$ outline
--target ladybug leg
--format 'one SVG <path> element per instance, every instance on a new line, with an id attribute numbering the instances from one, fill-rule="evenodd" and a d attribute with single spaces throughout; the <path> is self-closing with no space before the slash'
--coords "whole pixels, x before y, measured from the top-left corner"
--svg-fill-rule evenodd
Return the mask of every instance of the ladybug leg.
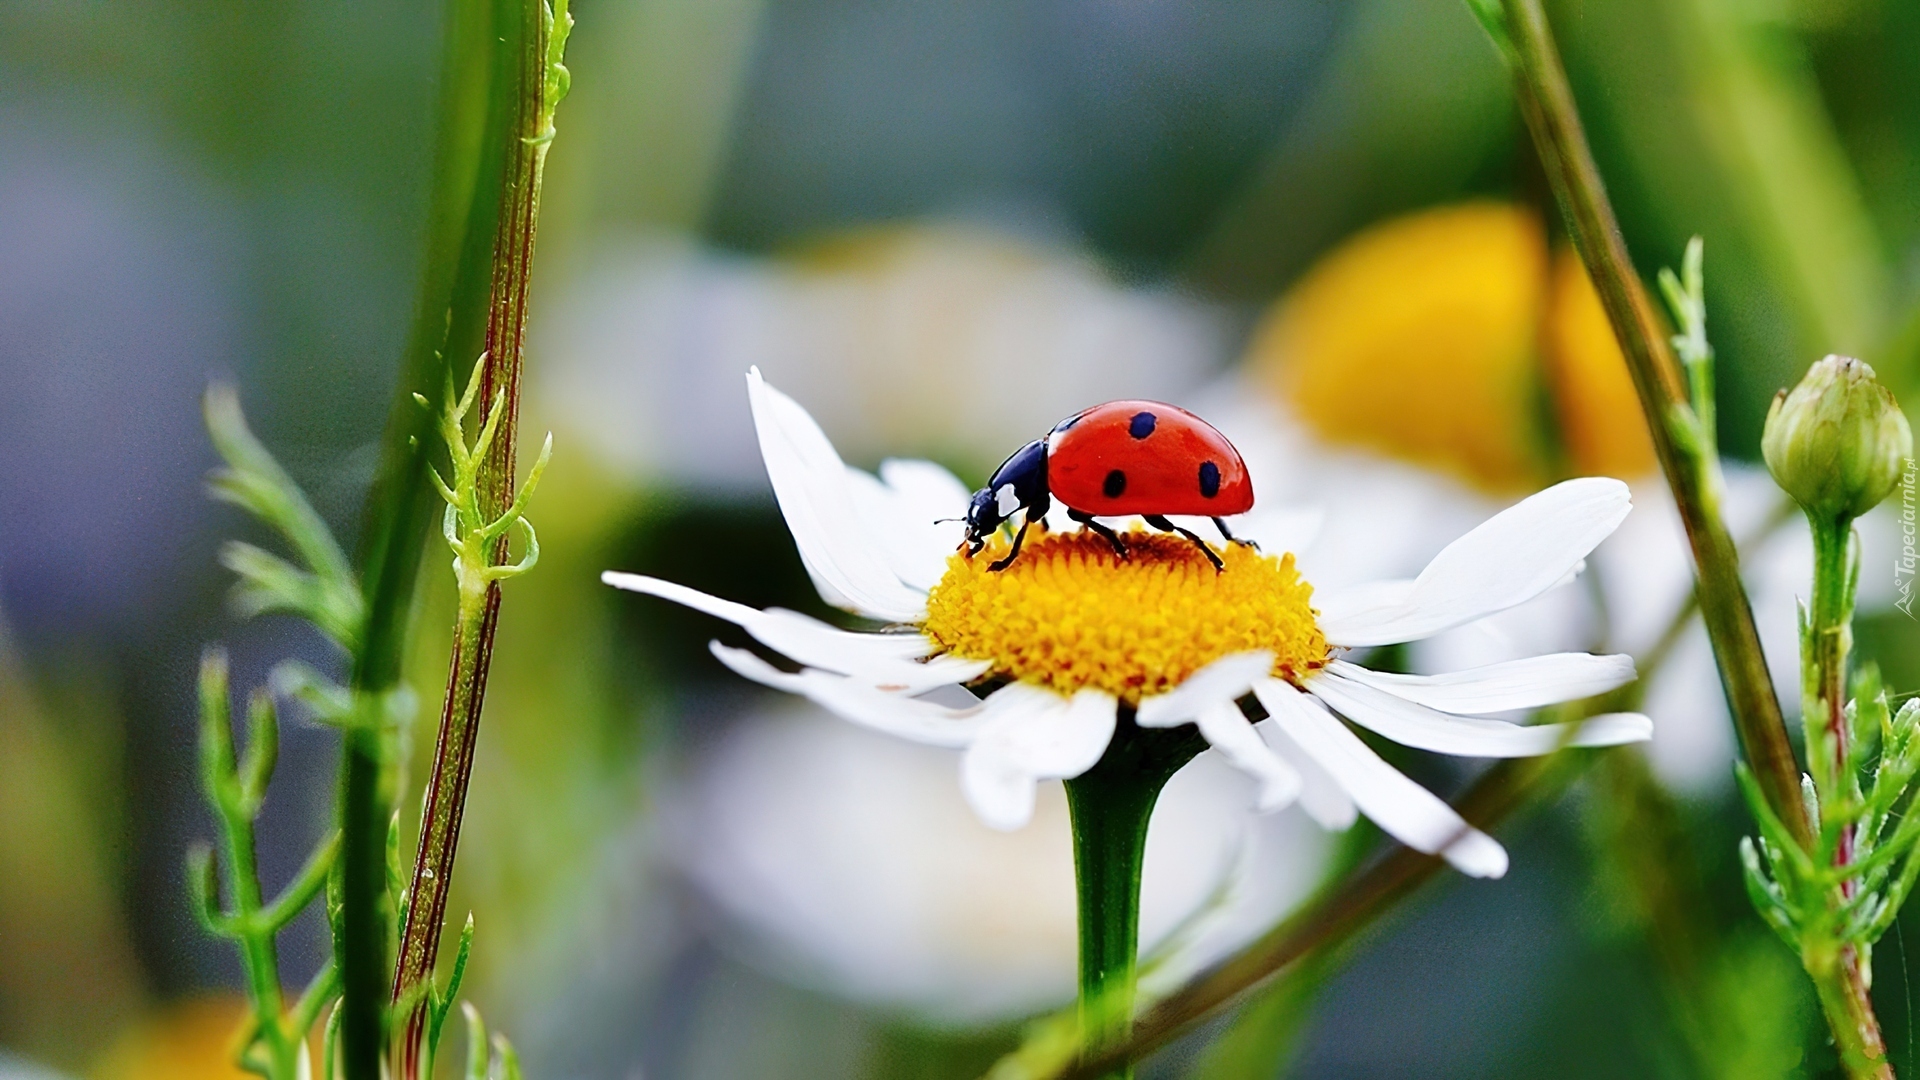
<path id="1" fill-rule="evenodd" d="M 1012 546 L 1008 554 L 1003 558 L 990 563 L 988 568 L 990 572 L 998 572 L 1003 571 L 1014 562 L 1020 551 L 1022 543 L 1029 527 L 1032 523 L 1030 519 L 1026 519 L 1016 533 Z"/>
<path id="2" fill-rule="evenodd" d="M 1070 509 L 1068 515 L 1071 519 L 1103 537 L 1112 547 L 1119 558 L 1125 560 L 1130 558 L 1130 551 L 1116 532 L 1109 527 L 1094 520 L 1093 515 L 1077 510 Z"/>
<path id="3" fill-rule="evenodd" d="M 1217 516 L 1210 519 L 1224 538 L 1231 543 L 1240 545 L 1258 551 L 1259 547 L 1257 543 L 1251 540 L 1241 539 L 1233 536 L 1224 520 Z"/>
<path id="4" fill-rule="evenodd" d="M 1176 525 L 1163 515 L 1143 515 L 1147 524 L 1163 531 L 1175 532 L 1188 539 L 1199 548 L 1212 564 L 1217 573 L 1224 571 L 1224 563 L 1208 544 L 1196 533 Z"/>

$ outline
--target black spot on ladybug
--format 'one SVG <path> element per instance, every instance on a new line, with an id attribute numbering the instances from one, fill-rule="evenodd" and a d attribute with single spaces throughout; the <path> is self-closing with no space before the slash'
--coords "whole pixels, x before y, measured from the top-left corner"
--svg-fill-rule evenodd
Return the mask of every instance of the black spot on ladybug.
<path id="1" fill-rule="evenodd" d="M 1216 463 L 1210 460 L 1202 463 L 1199 467 L 1198 474 L 1200 491 L 1203 497 L 1211 499 L 1217 496 L 1220 488 L 1221 476 L 1220 471 Z"/>
<path id="2" fill-rule="evenodd" d="M 1117 498 L 1124 493 L 1127 481 L 1124 471 L 1116 469 L 1109 472 L 1106 476 L 1103 483 L 1103 494 L 1108 498 Z"/>
<path id="3" fill-rule="evenodd" d="M 1131 417 L 1128 430 L 1131 437 L 1137 440 L 1144 440 L 1154 432 L 1157 422 L 1157 418 L 1155 414 L 1149 411 L 1142 411 Z"/>

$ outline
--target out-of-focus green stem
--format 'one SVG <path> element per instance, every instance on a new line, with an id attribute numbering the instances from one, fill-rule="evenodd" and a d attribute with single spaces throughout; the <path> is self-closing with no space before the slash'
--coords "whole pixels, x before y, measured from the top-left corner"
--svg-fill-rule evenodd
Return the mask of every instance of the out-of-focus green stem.
<path id="1" fill-rule="evenodd" d="M 1813 833 L 1799 798 L 1799 773 L 1761 648 L 1732 537 L 1719 514 L 1708 469 L 1676 441 L 1675 429 L 1688 409 L 1687 385 L 1651 300 L 1632 263 L 1581 124 L 1541 0 L 1471 1 L 1470 6 L 1489 28 L 1513 70 L 1519 107 L 1580 253 L 1587 266 L 1627 361 L 1661 463 L 1692 548 L 1698 578 L 1697 593 L 1746 757 L 1770 803 L 1795 836 L 1809 844 Z"/>
<path id="2" fill-rule="evenodd" d="M 499 164 L 509 140 L 503 123 L 488 122 L 501 96 L 494 60 L 493 0 L 453 0 L 446 6 L 435 168 L 420 291 L 386 434 L 381 466 L 370 494 L 356 558 L 367 606 L 366 633 L 352 660 L 352 684 L 359 702 L 380 702 L 400 683 L 408 620 L 424 544 L 440 504 L 427 478 L 429 452 L 434 443 L 430 417 L 415 404 L 415 394 L 438 394 L 447 380 L 449 356 L 477 356 L 484 347 L 494 226 L 499 209 Z M 386 841 L 396 782 L 378 718 L 348 726 L 342 753 L 339 808 L 342 835 L 341 910 L 335 948 L 343 1001 L 328 1030 L 337 1033 L 338 1062 L 347 1080 L 380 1080 L 391 962 L 391 913 L 386 910 Z"/>
<path id="3" fill-rule="evenodd" d="M 502 568 L 509 560 L 509 528 L 521 504 L 515 497 L 517 422 L 525 331 L 544 162 L 553 137 L 552 110 L 567 89 L 567 74 L 559 59 L 571 22 L 564 0 L 550 10 L 544 0 L 497 0 L 493 9 L 494 64 L 499 76 L 497 105 L 489 121 L 507 135 L 499 164 L 498 210 L 494 222 L 484 356 L 473 388 L 480 404 L 479 460 L 471 495 L 480 519 L 466 524 L 485 533 L 487 564 Z M 391 1000 L 396 1004 L 432 976 L 443 925 L 499 611 L 499 579 L 464 555 L 460 563 L 461 595 L 449 675 L 411 885 L 409 906 L 391 987 Z M 421 1067 L 428 1014 L 424 1001 L 411 1008 L 391 1049 L 400 1078 L 415 1080 Z M 529 530 L 529 564 L 538 554 Z M 457 428 L 448 433 L 450 444 L 463 438 Z M 496 531 L 483 525 L 491 520 L 503 525 Z M 451 520 L 466 521 L 455 506 Z"/>
<path id="4" fill-rule="evenodd" d="M 277 718 L 272 696 L 263 689 L 251 696 L 248 712 L 248 745 L 237 761 L 231 729 L 228 668 L 225 655 L 215 649 L 203 658 L 199 680 L 201 780 L 218 818 L 224 858 L 216 858 L 210 848 L 196 847 L 189 859 L 189 883 L 198 917 L 209 932 L 237 942 L 254 1014 L 238 1046 L 236 1061 L 244 1068 L 273 1080 L 299 1080 L 306 1055 L 303 1042 L 320 1008 L 334 991 L 333 964 L 326 964 L 291 1012 L 286 1011 L 277 954 L 277 935 L 321 892 L 337 854 L 337 837 L 323 842 L 281 894 L 270 902 L 264 900 L 258 878 L 254 827 L 277 756 Z M 220 871 L 224 866 L 231 911 L 222 911 L 218 898 Z"/>

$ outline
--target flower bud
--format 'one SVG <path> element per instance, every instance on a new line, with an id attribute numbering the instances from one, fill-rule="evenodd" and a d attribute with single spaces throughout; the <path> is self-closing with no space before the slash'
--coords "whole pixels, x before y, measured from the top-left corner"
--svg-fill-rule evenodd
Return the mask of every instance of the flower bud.
<path id="1" fill-rule="evenodd" d="M 1778 393 L 1767 416 L 1762 441 L 1763 456 L 1776 482 L 1811 515 L 1845 522 L 1863 514 L 1889 495 L 1900 480 L 1913 445 L 1909 425 L 1890 392 L 1877 381 L 1870 365 L 1856 359 L 1832 354 L 1813 365 L 1794 389 Z"/>

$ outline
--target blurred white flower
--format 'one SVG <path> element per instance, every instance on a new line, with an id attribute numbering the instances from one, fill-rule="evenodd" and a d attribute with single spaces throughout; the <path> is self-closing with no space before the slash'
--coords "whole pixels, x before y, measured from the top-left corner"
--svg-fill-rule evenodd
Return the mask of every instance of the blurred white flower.
<path id="1" fill-rule="evenodd" d="M 837 433 L 843 450 L 856 461 L 905 452 L 987 464 L 1089 402 L 1125 397 L 1175 398 L 1218 364 L 1227 347 L 1228 325 L 1220 311 L 1167 292 L 1116 285 L 1090 260 L 1072 252 L 961 225 L 916 225 L 851 233 L 776 260 L 726 255 L 665 238 L 612 250 L 562 290 L 541 326 L 543 363 L 536 392 L 609 466 L 632 480 L 757 490 L 761 473 L 738 373 L 757 364 Z"/>
<path id="2" fill-rule="evenodd" d="M 691 785 L 670 804 L 678 862 L 725 916 L 728 935 L 753 961 L 793 981 L 939 1024 L 982 1024 L 1024 1016 L 1071 1000 L 1075 986 L 1076 937 L 1073 865 L 1064 793 L 1056 781 L 1038 788 L 1033 827 L 1006 833 L 982 825 L 952 782 L 951 753 L 851 726 L 808 704 L 791 703 L 745 719 L 703 760 Z M 1186 972 L 1222 958 L 1276 922 L 1317 884 L 1331 847 L 1328 835 L 1298 813 L 1256 814 L 1252 782 L 1212 755 L 1202 755 L 1170 781 L 1156 805 L 1149 833 L 1142 896 L 1141 946 L 1151 968 L 1156 949 L 1177 947 L 1169 963 Z M 1199 931 L 1191 940 L 1169 936 L 1190 926 Z"/>
<path id="3" fill-rule="evenodd" d="M 759 611 L 659 579 L 609 571 L 609 585 L 668 599 L 729 621 L 802 667 L 785 672 L 749 651 L 713 644 L 713 653 L 741 676 L 809 698 L 854 722 L 921 743 L 960 749 L 961 790 L 983 821 L 1000 829 L 1019 829 L 1034 815 L 1037 781 L 1080 776 L 1100 760 L 1119 727 L 1176 728 L 1192 722 L 1210 747 L 1258 782 L 1258 806 L 1271 812 L 1297 802 L 1324 827 L 1344 830 L 1361 812 L 1408 847 L 1442 856 L 1468 875 L 1498 878 L 1508 868 L 1505 849 L 1384 761 L 1329 710 L 1406 746 L 1462 756 L 1523 758 L 1566 746 L 1604 746 L 1647 739 L 1651 724 L 1637 713 L 1608 714 L 1577 724 L 1523 726 L 1485 717 L 1591 696 L 1633 680 L 1630 658 L 1563 652 L 1433 676 L 1379 674 L 1340 658 L 1344 649 L 1420 640 L 1526 602 L 1570 578 L 1629 511 L 1627 485 L 1601 477 L 1567 481 L 1504 510 L 1443 549 L 1416 578 L 1376 580 L 1317 594 L 1297 574 L 1291 556 L 1260 556 L 1230 543 L 1221 573 L 1183 543 L 1135 533 L 1125 561 L 1089 532 L 1048 532 L 1003 574 L 954 551 L 967 490 L 932 462 L 887 461 L 879 478 L 847 467 L 807 412 L 751 371 L 747 383 L 767 472 L 802 559 L 827 601 L 900 630 L 849 632 L 787 610 Z M 920 696 L 991 674 L 1009 680 L 980 701 L 949 705 Z M 1255 720 L 1238 703 L 1252 693 L 1267 716 Z"/>

